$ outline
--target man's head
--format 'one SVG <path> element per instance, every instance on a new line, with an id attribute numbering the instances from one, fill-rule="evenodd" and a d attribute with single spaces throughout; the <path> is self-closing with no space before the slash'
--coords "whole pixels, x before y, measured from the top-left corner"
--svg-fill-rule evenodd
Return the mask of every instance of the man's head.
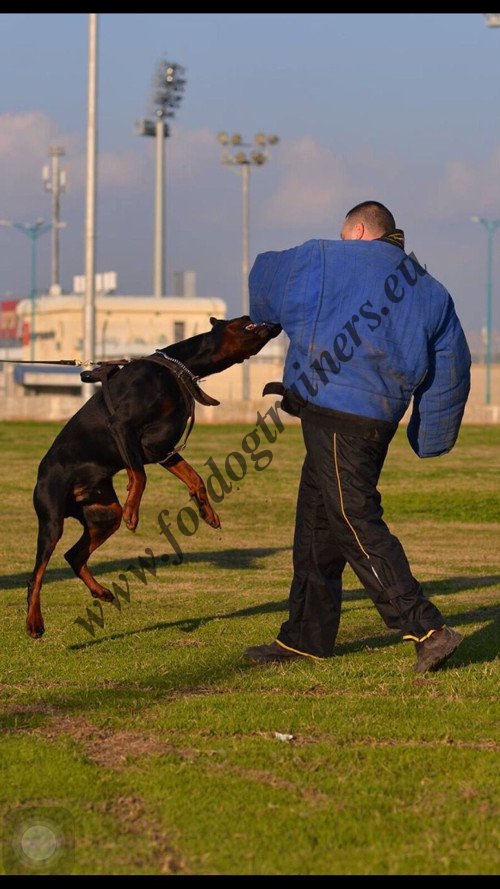
<path id="1" fill-rule="evenodd" d="M 397 228 L 393 215 L 384 205 L 376 201 L 365 201 L 355 206 L 347 213 L 340 236 L 342 240 L 374 240 Z"/>

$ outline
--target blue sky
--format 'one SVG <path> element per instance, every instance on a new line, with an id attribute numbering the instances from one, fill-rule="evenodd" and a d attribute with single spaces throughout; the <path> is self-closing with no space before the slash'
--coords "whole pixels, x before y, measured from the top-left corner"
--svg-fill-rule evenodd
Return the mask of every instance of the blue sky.
<path id="1" fill-rule="evenodd" d="M 187 89 L 167 146 L 167 271 L 195 269 L 200 295 L 217 295 L 227 300 L 229 316 L 240 313 L 241 199 L 237 175 L 220 163 L 219 130 L 240 131 L 250 140 L 258 130 L 281 136 L 269 163 L 251 175 L 251 257 L 264 250 L 285 248 L 314 237 L 337 237 L 346 209 L 369 196 L 388 204 L 407 233 L 407 245 L 451 291 L 466 329 L 480 329 L 484 322 L 486 234 L 469 220 L 472 214 L 500 217 L 500 115 L 496 90 L 500 73 L 500 29 L 486 28 L 482 14 L 107 14 L 100 14 L 99 71 L 99 132 L 98 271 L 117 270 L 121 293 L 151 292 L 153 208 L 153 141 L 134 136 L 134 121 L 147 114 L 154 67 L 162 55 L 187 66 Z M 87 14 L 1 14 L 0 76 L 3 85 L 0 109 L 1 218 L 23 221 L 50 216 L 50 197 L 42 191 L 41 172 L 51 143 L 66 146 L 69 189 L 62 199 L 62 217 L 69 224 L 61 234 L 62 283 L 66 289 L 83 267 L 83 241 L 87 61 Z M 0 291 L 24 295 L 29 288 L 29 242 L 16 231 L 0 227 Z M 38 283 L 41 289 L 50 282 L 50 237 L 45 235 L 39 246 Z M 499 295 L 495 289 L 494 326 L 500 326 Z M 495 284 L 500 276 L 499 261 L 495 264 Z"/>

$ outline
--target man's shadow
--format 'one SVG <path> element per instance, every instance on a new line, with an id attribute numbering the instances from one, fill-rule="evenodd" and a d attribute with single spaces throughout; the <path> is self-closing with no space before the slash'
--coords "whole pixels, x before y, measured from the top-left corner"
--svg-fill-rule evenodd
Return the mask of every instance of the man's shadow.
<path id="1" fill-rule="evenodd" d="M 497 658 L 499 650 L 500 628 L 500 606 L 485 606 L 467 611 L 445 616 L 446 624 L 450 626 L 465 626 L 479 623 L 484 624 L 479 629 L 469 634 L 465 632 L 463 642 L 453 657 L 453 661 L 440 669 L 448 669 L 475 663 L 483 663 L 493 661 Z M 382 648 L 398 643 L 401 639 L 400 635 L 392 633 L 388 635 L 378 635 L 336 645 L 335 653 L 340 655 L 362 651 L 367 648 L 375 649 Z"/>
<path id="2" fill-rule="evenodd" d="M 480 623 L 486 625 L 466 636 L 464 641 L 454 656 L 453 666 L 493 661 L 498 653 L 500 608 L 495 606 L 485 606 L 446 616 L 446 623 L 451 626 Z M 88 648 L 109 641 L 158 630 L 176 628 L 182 632 L 193 633 L 214 620 L 220 620 L 251 617 L 268 614 L 285 614 L 288 608 L 288 598 L 264 603 L 226 613 L 217 612 L 211 615 L 180 619 L 168 622 L 157 622 L 142 628 L 108 635 L 68 646 L 68 650 L 74 651 Z M 452 577 L 426 584 L 426 590 L 434 589 L 435 594 L 447 594 L 470 588 L 479 589 L 500 583 L 500 575 L 489 575 L 481 577 Z M 378 635 L 338 644 L 335 649 L 335 655 L 340 655 L 362 651 L 367 648 L 382 648 L 398 643 L 401 639 L 399 634 L 389 633 L 384 635 Z M 344 597 L 346 601 L 369 600 L 363 590 L 345 591 Z M 254 551 L 262 554 L 262 550 Z"/>

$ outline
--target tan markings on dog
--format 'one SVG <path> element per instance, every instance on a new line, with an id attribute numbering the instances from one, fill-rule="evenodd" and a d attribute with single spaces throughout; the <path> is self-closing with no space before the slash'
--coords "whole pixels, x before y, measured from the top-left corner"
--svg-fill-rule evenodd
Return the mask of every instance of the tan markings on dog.
<path id="1" fill-rule="evenodd" d="M 184 483 L 188 488 L 190 495 L 195 501 L 198 507 L 199 513 L 202 519 L 213 528 L 217 528 L 221 527 L 220 518 L 213 508 L 209 500 L 207 492 L 202 478 L 187 461 L 181 458 L 178 462 L 170 466 L 168 464 L 165 468 Z"/>
<path id="2" fill-rule="evenodd" d="M 128 493 L 126 501 L 123 508 L 123 518 L 128 529 L 132 531 L 136 530 L 139 519 L 139 508 L 144 490 L 146 485 L 146 475 L 143 469 L 140 471 L 131 469 L 127 467 L 128 482 L 127 489 Z"/>

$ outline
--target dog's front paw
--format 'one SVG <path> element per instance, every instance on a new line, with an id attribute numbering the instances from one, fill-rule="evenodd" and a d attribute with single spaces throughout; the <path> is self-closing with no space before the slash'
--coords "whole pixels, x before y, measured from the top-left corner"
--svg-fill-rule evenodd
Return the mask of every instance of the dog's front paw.
<path id="1" fill-rule="evenodd" d="M 129 507 L 125 506 L 123 512 L 123 519 L 127 528 L 134 533 L 138 525 L 139 519 L 139 513 L 136 509 Z"/>
<path id="2" fill-rule="evenodd" d="M 95 598 L 108 602 L 112 602 L 116 599 L 114 595 L 109 589 L 99 586 L 99 588 L 91 589 L 91 595 Z"/>
<path id="3" fill-rule="evenodd" d="M 218 530 L 221 526 L 221 521 L 219 515 L 210 508 L 210 514 L 206 516 L 202 515 L 203 519 L 213 528 Z"/>
<path id="4" fill-rule="evenodd" d="M 220 518 L 216 512 L 213 509 L 208 499 L 206 488 L 202 487 L 197 491 L 193 492 L 190 496 L 196 502 L 200 517 L 208 524 L 215 529 L 220 528 L 221 524 Z"/>

